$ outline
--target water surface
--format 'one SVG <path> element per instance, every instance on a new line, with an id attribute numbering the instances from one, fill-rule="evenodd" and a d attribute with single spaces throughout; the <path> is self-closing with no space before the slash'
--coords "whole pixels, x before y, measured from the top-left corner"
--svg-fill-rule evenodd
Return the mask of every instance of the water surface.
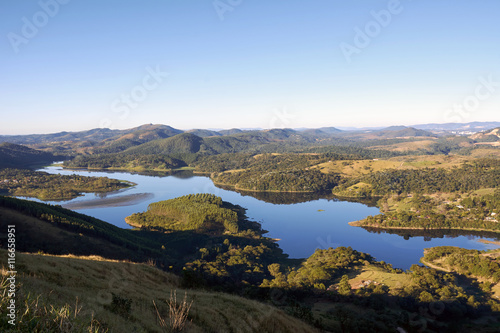
<path id="1" fill-rule="evenodd" d="M 250 219 L 261 223 L 263 228 L 269 231 L 267 236 L 279 239 L 279 246 L 292 258 L 302 258 L 310 256 L 316 248 L 323 248 L 345 246 L 370 254 L 378 260 L 383 260 L 392 264 L 396 267 L 407 269 L 413 264 L 418 263 L 423 254 L 424 248 L 446 245 L 457 246 L 470 249 L 481 249 L 494 248 L 494 245 L 480 243 L 478 239 L 499 240 L 494 235 L 451 231 L 428 233 L 422 232 L 378 232 L 348 225 L 348 222 L 357 220 L 380 213 L 378 208 L 357 202 L 343 201 L 326 196 L 301 194 L 297 195 L 285 194 L 257 194 L 241 193 L 216 187 L 208 177 L 196 176 L 189 172 L 184 172 L 167 176 L 142 175 L 123 172 L 103 172 L 80 170 L 65 170 L 60 167 L 47 167 L 41 170 L 51 173 L 74 174 L 89 176 L 102 176 L 134 182 L 136 186 L 126 189 L 105 194 L 88 194 L 69 201 L 51 202 L 106 221 L 122 228 L 131 228 L 124 221 L 125 217 L 137 212 L 145 211 L 150 203 L 165 200 L 192 193 L 212 193 L 231 203 L 239 205 L 247 209 L 247 215 Z"/>

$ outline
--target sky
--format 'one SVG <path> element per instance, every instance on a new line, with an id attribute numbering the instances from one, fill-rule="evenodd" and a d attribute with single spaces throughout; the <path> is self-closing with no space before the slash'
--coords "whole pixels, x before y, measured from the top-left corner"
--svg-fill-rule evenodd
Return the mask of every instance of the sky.
<path id="1" fill-rule="evenodd" d="M 204 128 L 242 128 L 359 127 L 481 121 L 499 121 L 500 91 L 500 0 L 307 0 L 55 0 L 0 0 L 0 135 L 43 133 L 86 130 L 101 127 L 117 129 L 129 128 L 148 123 L 163 124 L 181 129 Z"/>

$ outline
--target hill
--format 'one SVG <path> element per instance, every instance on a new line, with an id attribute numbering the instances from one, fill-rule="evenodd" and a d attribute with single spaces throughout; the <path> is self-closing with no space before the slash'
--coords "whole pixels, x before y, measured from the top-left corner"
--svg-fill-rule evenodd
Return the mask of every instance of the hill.
<path id="1" fill-rule="evenodd" d="M 496 127 L 500 127 L 500 122 L 470 122 L 468 123 L 449 123 L 435 124 L 437 123 L 425 124 L 413 125 L 412 127 L 436 133 L 449 134 L 470 134 L 487 130 L 492 129 Z"/>
<path id="2" fill-rule="evenodd" d="M 316 329 L 272 306 L 228 294 L 198 290 L 186 290 L 181 287 L 181 280 L 176 276 L 147 265 L 120 261 L 113 261 L 93 256 L 86 257 L 41 255 L 17 253 L 17 273 L 16 281 L 19 286 L 16 292 L 17 319 L 22 319 L 16 326 L 16 332 L 67 332 L 66 328 L 71 327 L 71 332 L 98 332 L 161 332 L 170 331 L 169 314 L 169 302 L 178 309 L 185 297 L 186 303 L 192 304 L 188 312 L 184 332 L 318 332 Z M 5 313 L 7 297 L 3 297 L 1 302 L 2 316 L 0 327 L 1 332 L 11 332 Z M 159 317 L 166 321 L 167 330 L 163 329 Z M 7 257 L 7 251 L 2 249 L 0 254 L 3 258 Z M 2 282 L 5 282 L 6 271 L 2 271 Z"/>
<path id="3" fill-rule="evenodd" d="M 11 143 L 0 143 L 0 168 L 26 168 L 34 165 L 49 164 L 53 162 L 57 158 L 50 153 L 43 152 L 20 145 Z"/>
<path id="4" fill-rule="evenodd" d="M 45 172 L 22 169 L 0 169 L 0 193 L 6 193 L 9 195 L 29 197 L 35 197 L 41 200 L 67 200 L 75 198 L 85 193 L 104 193 L 119 190 L 133 185 L 130 183 L 105 177 L 90 177 L 71 175 L 50 174 Z"/>
<path id="5" fill-rule="evenodd" d="M 431 133 L 424 130 L 416 129 L 411 127 L 397 126 L 393 126 L 395 127 L 390 127 L 376 132 L 376 135 L 380 137 L 388 138 L 411 137 L 435 137 L 435 135 Z"/>
<path id="6" fill-rule="evenodd" d="M 126 154 L 159 154 L 175 156 L 181 154 L 192 154 L 197 153 L 200 149 L 203 139 L 193 134 L 187 133 L 183 133 L 164 139 L 151 141 L 128 149 L 123 152 Z"/>
<path id="7" fill-rule="evenodd" d="M 243 133 L 244 131 L 240 129 L 234 128 L 233 129 L 223 130 L 217 131 L 221 134 L 224 135 L 229 135 Z"/>
<path id="8" fill-rule="evenodd" d="M 57 206 L 48 205 L 36 202 L 0 196 L 0 221 L 3 229 L 0 233 L 3 245 L 6 238 L 5 232 L 7 223 L 16 225 L 17 233 L 23 236 L 16 239 L 16 249 L 19 251 L 36 253 L 40 251 L 52 254 L 99 255 L 107 258 L 124 260 L 141 261 L 145 262 L 149 257 L 158 260 L 169 258 L 161 250 L 161 244 L 146 238 L 140 232 L 127 229 L 122 229 L 101 220 Z"/>
<path id="9" fill-rule="evenodd" d="M 202 129 L 193 129 L 186 132 L 196 135 L 200 137 L 204 137 L 219 136 L 224 135 L 219 132 L 210 130 Z"/>
<path id="10" fill-rule="evenodd" d="M 44 134 L 16 135 L 0 135 L 0 142 L 8 142 L 20 144 L 39 144 L 46 143 L 65 142 L 69 141 L 71 142 L 94 141 L 102 141 L 114 137 L 118 138 L 121 136 L 138 131 L 144 131 L 156 129 L 160 129 L 167 130 L 178 133 L 182 133 L 182 131 L 174 129 L 168 126 L 160 125 L 146 124 L 134 128 L 122 130 L 114 130 L 106 128 L 97 128 L 89 130 L 76 132 L 69 132 L 65 131 L 56 133 Z"/>
<path id="11" fill-rule="evenodd" d="M 468 137 L 473 140 L 474 140 L 476 144 L 488 145 L 495 146 L 500 146 L 500 127 L 498 127 L 491 130 L 485 131 L 471 135 Z"/>
<path id="12" fill-rule="evenodd" d="M 278 247 L 247 231 L 248 242 L 243 242 L 245 235 L 229 235 L 207 239 L 194 232 L 153 232 L 119 229 L 98 220 L 57 207 L 8 198 L 9 208 L 0 210 L 1 244 L 6 244 L 6 223 L 16 223 L 16 236 L 16 258 L 17 281 L 16 298 L 19 323 L 16 329 L 21 332 L 38 332 L 42 324 L 46 331 L 59 331 L 61 326 L 72 326 L 75 331 L 85 331 L 92 325 L 93 332 L 114 331 L 160 332 L 157 310 L 151 303 L 155 301 L 160 316 L 167 321 L 169 304 L 175 308 L 192 303 L 184 332 L 316 332 L 298 318 L 330 332 L 344 331 L 363 332 L 394 332 L 400 326 L 406 331 L 418 331 L 422 322 L 408 322 L 413 314 L 441 299 L 447 306 L 431 320 L 424 319 L 423 324 L 431 331 L 457 331 L 458 327 L 475 328 L 461 331 L 494 332 L 500 307 L 487 290 L 457 274 L 441 272 L 416 265 L 406 272 L 393 268 L 390 264 L 375 261 L 369 255 L 344 247 L 317 250 L 307 260 L 287 260 L 276 252 Z M 64 251 L 85 250 L 99 256 L 79 258 L 69 255 L 58 257 L 40 254 L 52 248 Z M 102 254 L 110 255 L 121 250 L 135 261 L 147 261 L 149 265 L 105 260 Z M 221 291 L 265 301 L 274 306 L 219 292 Z M 7 331 L 7 317 L 1 312 L 0 329 Z M 39 255 L 21 253 L 30 247 Z M 11 220 L 12 211 L 21 215 L 17 220 Z M 179 233 L 186 235 L 183 239 L 172 240 L 172 236 L 178 237 Z M 7 271 L 2 269 L 3 285 Z M 4 296 L 0 309 L 6 309 Z M 0 250 L 0 255 L 7 258 L 5 250 Z M 159 272 L 155 265 L 166 270 Z M 172 289 L 177 292 L 169 298 Z"/>
<path id="13" fill-rule="evenodd" d="M 367 141 L 369 142 L 373 140 L 386 140 L 397 139 L 404 140 L 422 137 L 434 137 L 438 136 L 428 131 L 412 128 L 414 127 L 396 126 L 392 126 L 386 128 L 380 129 L 357 131 L 345 131 L 335 134 L 340 137 L 358 141 Z"/>
<path id="14" fill-rule="evenodd" d="M 137 128 L 131 132 L 118 137 L 111 138 L 103 141 L 103 146 L 98 148 L 92 149 L 92 153 L 114 153 L 122 151 L 128 148 L 142 144 L 151 141 L 168 138 L 184 132 L 183 131 L 175 129 L 169 126 L 161 125 L 153 125 L 149 126 L 145 125 Z"/>
<path id="15" fill-rule="evenodd" d="M 238 207 L 222 201 L 221 198 L 211 194 L 191 194 L 188 195 L 164 201 L 156 202 L 149 205 L 147 211 L 143 213 L 136 213 L 126 218 L 126 222 L 131 225 L 137 227 L 160 227 L 169 230 L 204 230 L 202 232 L 234 234 L 241 230 L 240 221 L 243 217 Z"/>

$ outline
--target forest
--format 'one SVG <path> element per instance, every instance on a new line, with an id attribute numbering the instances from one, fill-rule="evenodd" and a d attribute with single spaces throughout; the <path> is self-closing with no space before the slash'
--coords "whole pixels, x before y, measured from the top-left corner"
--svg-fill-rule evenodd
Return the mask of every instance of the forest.
<path id="1" fill-rule="evenodd" d="M 63 162 L 63 167 L 68 168 L 106 169 L 122 170 L 142 170 L 165 171 L 186 166 L 184 162 L 168 156 L 166 155 L 136 155 L 114 154 L 97 154 L 93 155 L 80 155 L 71 160 Z"/>
<path id="2" fill-rule="evenodd" d="M 239 223 L 238 208 L 226 202 L 223 202 L 221 198 L 211 194 L 190 194 L 177 198 L 153 203 L 149 205 L 147 211 L 142 213 L 136 213 L 126 218 L 126 222 L 132 226 L 141 227 L 158 227 L 168 230 L 201 230 L 208 233 L 223 233 L 236 234 L 239 230 Z"/>
<path id="3" fill-rule="evenodd" d="M 484 290 L 491 293 L 491 286 L 500 282 L 500 264 L 497 260 L 496 256 L 486 251 L 471 250 L 449 246 L 441 246 L 439 247 L 430 248 L 425 250 L 425 254 L 422 260 L 426 262 L 434 263 L 444 268 L 468 276 L 477 277 L 487 280 L 481 284 Z"/>
<path id="4" fill-rule="evenodd" d="M 381 196 L 387 194 L 418 193 L 424 193 L 429 194 L 439 192 L 444 192 L 453 193 L 457 192 L 462 193 L 485 188 L 495 188 L 500 186 L 500 160 L 496 159 L 475 159 L 465 163 L 461 167 L 448 170 L 442 168 L 406 169 L 404 170 L 392 169 L 376 172 L 358 178 L 344 179 L 345 182 L 333 191 L 336 193 L 341 193 L 345 194 L 347 188 L 361 182 L 371 185 L 351 194 L 358 196 Z"/>
<path id="5" fill-rule="evenodd" d="M 496 190 L 491 194 L 476 196 L 467 196 L 462 199 L 458 194 L 454 201 L 439 199 L 429 196 L 414 194 L 410 197 L 400 196 L 392 196 L 390 200 L 403 202 L 407 208 L 403 210 L 384 211 L 384 213 L 374 216 L 369 216 L 362 220 L 350 223 L 351 225 L 367 227 L 404 229 L 409 228 L 422 229 L 426 230 L 437 229 L 479 230 L 500 233 L 500 225 L 497 214 L 500 212 L 500 190 Z M 378 201 L 381 206 L 386 206 L 388 197 L 385 197 Z"/>

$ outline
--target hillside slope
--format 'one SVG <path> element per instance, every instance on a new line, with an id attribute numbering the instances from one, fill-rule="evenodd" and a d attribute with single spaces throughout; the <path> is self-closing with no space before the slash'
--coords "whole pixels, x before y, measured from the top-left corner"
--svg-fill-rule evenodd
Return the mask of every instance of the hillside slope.
<path id="1" fill-rule="evenodd" d="M 16 293 L 18 318 L 23 320 L 16 325 L 20 332 L 34 332 L 43 325 L 52 332 L 60 327 L 73 327 L 73 331 L 83 331 L 91 326 L 99 332 L 105 332 L 105 328 L 112 332 L 164 332 L 160 326 L 154 302 L 160 315 L 169 326 L 168 303 L 173 290 L 177 296 L 177 304 L 181 303 L 186 294 L 187 302 L 193 302 L 183 332 L 316 332 L 319 331 L 269 305 L 222 293 L 209 292 L 198 290 L 185 290 L 180 288 L 180 279 L 176 276 L 147 265 L 124 262 L 111 261 L 96 257 L 55 256 L 17 253 L 17 281 L 20 287 Z M 9 325 L 6 321 L 4 297 L 2 297 L 0 328 L 1 332 L 8 332 Z M 0 257 L 7 258 L 7 250 L 0 250 Z M 7 277 L 7 271 L 2 269 L 2 278 Z M 23 316 L 26 311 L 26 304 L 30 304 L 28 313 Z"/>
<path id="2" fill-rule="evenodd" d="M 0 168 L 26 168 L 32 165 L 36 164 L 40 164 L 49 163 L 53 162 L 55 158 L 52 154 L 40 151 L 26 147 L 21 145 L 10 143 L 0 143 Z"/>

